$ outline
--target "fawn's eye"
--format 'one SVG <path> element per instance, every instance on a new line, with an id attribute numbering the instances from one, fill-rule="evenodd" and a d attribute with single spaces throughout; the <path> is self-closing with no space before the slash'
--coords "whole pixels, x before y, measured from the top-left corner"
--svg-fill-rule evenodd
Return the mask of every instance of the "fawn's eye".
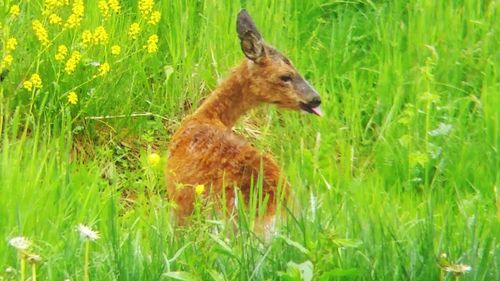
<path id="1" fill-rule="evenodd" d="M 292 77 L 289 75 L 282 75 L 281 77 L 280 75 L 280 80 L 282 80 L 284 82 L 288 82 L 292 81 Z"/>

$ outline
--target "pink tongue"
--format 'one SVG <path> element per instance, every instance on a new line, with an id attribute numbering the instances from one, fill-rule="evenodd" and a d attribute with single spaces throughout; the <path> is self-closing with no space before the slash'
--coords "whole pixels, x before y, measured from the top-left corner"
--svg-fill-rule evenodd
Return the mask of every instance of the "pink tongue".
<path id="1" fill-rule="evenodd" d="M 315 107 L 310 109 L 314 112 L 313 113 L 321 117 L 322 115 L 323 117 L 323 112 L 321 110 L 320 106 Z"/>

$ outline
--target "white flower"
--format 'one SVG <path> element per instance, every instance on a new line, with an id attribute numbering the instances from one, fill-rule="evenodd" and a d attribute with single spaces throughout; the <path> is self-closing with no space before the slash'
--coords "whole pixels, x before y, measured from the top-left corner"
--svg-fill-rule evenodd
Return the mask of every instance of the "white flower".
<path id="1" fill-rule="evenodd" d="M 28 249 L 31 245 L 31 241 L 24 237 L 20 236 L 12 238 L 11 238 L 8 243 L 11 246 L 17 249 L 17 250 L 24 251 Z"/>
<path id="2" fill-rule="evenodd" d="M 428 133 L 431 136 L 444 136 L 448 135 L 451 131 L 453 127 L 451 124 L 440 123 L 438 127 Z"/>
<path id="3" fill-rule="evenodd" d="M 455 264 L 448 266 L 443 269 L 448 272 L 452 272 L 456 274 L 462 274 L 471 270 L 471 266 L 464 264 Z"/>
<path id="4" fill-rule="evenodd" d="M 81 224 L 80 223 L 77 227 L 77 231 L 79 232 L 82 239 L 87 239 L 91 241 L 94 241 L 100 238 L 99 234 L 98 232 L 93 230 L 89 227 L 85 225 Z"/>

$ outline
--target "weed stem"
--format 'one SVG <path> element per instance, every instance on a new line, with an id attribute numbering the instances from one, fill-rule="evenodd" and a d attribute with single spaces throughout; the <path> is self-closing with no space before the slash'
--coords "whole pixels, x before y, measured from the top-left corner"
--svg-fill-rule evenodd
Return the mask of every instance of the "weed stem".
<path id="1" fill-rule="evenodd" d="M 89 279 L 88 271 L 89 263 L 89 244 L 90 244 L 88 240 L 87 239 L 84 243 L 85 247 L 84 260 L 84 281 L 88 281 Z"/>

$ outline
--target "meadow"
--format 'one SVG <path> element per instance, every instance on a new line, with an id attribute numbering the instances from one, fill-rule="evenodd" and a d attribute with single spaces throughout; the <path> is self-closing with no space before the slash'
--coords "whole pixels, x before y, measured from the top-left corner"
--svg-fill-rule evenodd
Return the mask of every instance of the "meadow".
<path id="1" fill-rule="evenodd" d="M 374 1 L 298 0 L 199 1 L 55 0 L 0 1 L 0 280 L 61 280 L 477 280 L 500 280 L 499 218 L 500 152 L 499 7 L 496 1 L 459 0 L 455 1 L 413 0 Z M 163 172 L 169 139 L 183 117 L 191 113 L 243 57 L 235 30 L 236 13 L 246 6 L 266 40 L 287 55 L 322 96 L 323 118 L 264 106 L 241 119 L 235 129 L 258 147 L 275 155 L 293 188 L 295 205 L 281 219 L 276 236 L 266 242 L 252 232 L 252 210 L 239 209 L 238 232 L 198 207 L 192 225 L 177 229 L 171 219 L 172 204 L 166 200 Z M 30 239 L 30 248 L 14 243 L 15 236 Z M 81 229 L 80 223 L 99 233 L 97 238 Z"/>

